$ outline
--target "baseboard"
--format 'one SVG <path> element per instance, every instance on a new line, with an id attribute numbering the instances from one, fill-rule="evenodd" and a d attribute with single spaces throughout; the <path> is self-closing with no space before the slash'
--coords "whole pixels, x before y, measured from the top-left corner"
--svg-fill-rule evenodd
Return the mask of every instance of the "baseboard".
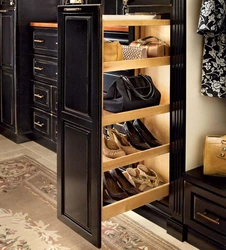
<path id="1" fill-rule="evenodd" d="M 56 153 L 57 149 L 57 144 L 49 139 L 42 136 L 40 136 L 40 134 L 34 132 L 30 135 L 30 139 L 44 147 Z"/>
<path id="2" fill-rule="evenodd" d="M 157 225 L 167 230 L 167 221 L 170 217 L 171 216 L 162 210 L 151 204 L 147 204 L 147 205 L 140 207 L 134 210 L 133 211 L 145 218 L 151 221 Z"/>
<path id="3" fill-rule="evenodd" d="M 169 209 L 165 208 L 167 207 L 159 203 L 153 203 L 138 208 L 134 210 L 132 210 L 147 219 L 151 221 L 157 225 L 165 229 L 167 232 L 169 234 L 175 238 L 183 242 L 184 241 L 186 240 L 187 229 L 185 225 L 184 224 L 173 219 L 169 212 L 168 213 Z M 162 205 L 164 207 L 161 209 Z"/>
<path id="4" fill-rule="evenodd" d="M 212 240 L 204 236 L 193 230 L 188 228 L 187 238 L 187 242 L 197 248 L 201 250 L 226 250 L 226 246 L 225 245 L 221 245 L 220 243 L 212 241 Z"/>
<path id="5" fill-rule="evenodd" d="M 7 138 L 18 144 L 23 143 L 29 141 L 30 141 L 30 133 L 22 134 L 15 134 L 14 132 L 7 129 L 5 129 L 1 127 L 0 128 L 0 133 Z"/>
<path id="6" fill-rule="evenodd" d="M 181 241 L 182 241 L 182 242 L 187 240 L 187 227 L 182 223 L 176 220 L 171 217 L 167 221 L 167 229 L 166 229 L 168 234 Z"/>

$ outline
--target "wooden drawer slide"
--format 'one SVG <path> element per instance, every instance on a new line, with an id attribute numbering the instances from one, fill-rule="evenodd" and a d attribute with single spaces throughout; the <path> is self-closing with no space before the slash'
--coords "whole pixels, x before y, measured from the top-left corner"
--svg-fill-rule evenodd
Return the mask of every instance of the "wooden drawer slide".
<path id="1" fill-rule="evenodd" d="M 132 210 L 139 207 L 154 201 L 159 200 L 169 195 L 169 182 L 165 184 L 160 186 L 152 189 L 148 191 L 146 191 L 136 195 L 111 204 L 103 207 L 102 210 L 102 219 L 103 221 L 108 219 L 112 217 L 130 210 Z"/>

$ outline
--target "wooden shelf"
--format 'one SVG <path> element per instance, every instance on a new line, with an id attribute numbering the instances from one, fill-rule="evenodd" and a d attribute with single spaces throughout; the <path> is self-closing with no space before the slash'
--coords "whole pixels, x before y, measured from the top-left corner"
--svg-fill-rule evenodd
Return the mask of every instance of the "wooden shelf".
<path id="1" fill-rule="evenodd" d="M 170 112 L 170 104 L 160 104 L 162 105 L 158 105 L 141 109 L 138 109 L 130 111 L 117 113 L 112 113 L 105 110 L 103 110 L 102 115 L 103 113 L 102 122 L 102 126 L 106 126 L 109 125 L 126 121 L 131 120 L 138 119 L 150 116 L 157 115 Z"/>
<path id="2" fill-rule="evenodd" d="M 108 72 L 121 70 L 134 69 L 146 68 L 153 67 L 169 65 L 170 63 L 170 56 L 165 56 L 163 57 L 147 58 L 143 59 L 127 60 L 116 61 L 110 62 L 104 62 L 103 65 L 103 72 Z"/>
<path id="3" fill-rule="evenodd" d="M 103 15 L 103 26 L 121 26 L 123 23 L 123 26 L 161 26 L 170 25 L 170 20 L 164 19 L 153 19 L 153 16 L 145 15 Z"/>
<path id="4" fill-rule="evenodd" d="M 164 145 L 146 150 L 142 151 L 132 154 L 121 157 L 114 159 L 109 158 L 103 155 L 102 158 L 102 170 L 103 172 L 108 171 L 112 169 L 124 166 L 137 162 L 142 161 L 145 159 L 157 156 L 164 154 L 169 153 L 170 148 L 169 147 L 170 144 L 164 144 Z"/>
<path id="5" fill-rule="evenodd" d="M 130 197 L 103 207 L 102 210 L 102 219 L 103 221 L 108 219 L 112 217 L 130 210 L 132 210 L 139 207 L 154 201 L 159 200 L 169 195 L 169 183 L 167 183 L 152 189 L 148 191 L 146 191 Z"/>

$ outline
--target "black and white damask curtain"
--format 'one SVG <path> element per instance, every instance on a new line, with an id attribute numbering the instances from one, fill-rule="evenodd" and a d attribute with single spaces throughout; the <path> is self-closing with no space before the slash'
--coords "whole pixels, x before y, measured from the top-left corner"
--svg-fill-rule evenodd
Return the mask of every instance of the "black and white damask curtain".
<path id="1" fill-rule="evenodd" d="M 202 69 L 202 73 L 201 94 L 205 96 L 222 98 L 226 98 L 226 0 L 203 0 L 201 8 L 200 15 L 197 32 L 204 36 L 203 63 Z"/>

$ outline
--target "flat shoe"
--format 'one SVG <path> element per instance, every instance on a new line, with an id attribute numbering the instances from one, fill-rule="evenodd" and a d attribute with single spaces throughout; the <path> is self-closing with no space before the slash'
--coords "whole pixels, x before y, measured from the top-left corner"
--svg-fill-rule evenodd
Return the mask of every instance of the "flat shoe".
<path id="1" fill-rule="evenodd" d="M 139 170 L 140 169 L 134 168 L 127 168 L 126 170 L 129 175 L 130 175 L 136 186 L 140 191 L 145 191 L 151 189 L 149 188 L 153 188 L 153 184 L 152 183 L 148 177 L 144 172 Z"/>
<path id="2" fill-rule="evenodd" d="M 145 173 L 147 177 L 150 181 L 152 183 L 153 187 L 155 187 L 159 186 L 160 182 L 159 176 L 158 175 L 155 171 L 151 169 L 146 167 L 146 166 L 142 164 L 138 164 L 137 169 L 138 169 L 142 172 L 140 173 L 144 172 Z"/>

